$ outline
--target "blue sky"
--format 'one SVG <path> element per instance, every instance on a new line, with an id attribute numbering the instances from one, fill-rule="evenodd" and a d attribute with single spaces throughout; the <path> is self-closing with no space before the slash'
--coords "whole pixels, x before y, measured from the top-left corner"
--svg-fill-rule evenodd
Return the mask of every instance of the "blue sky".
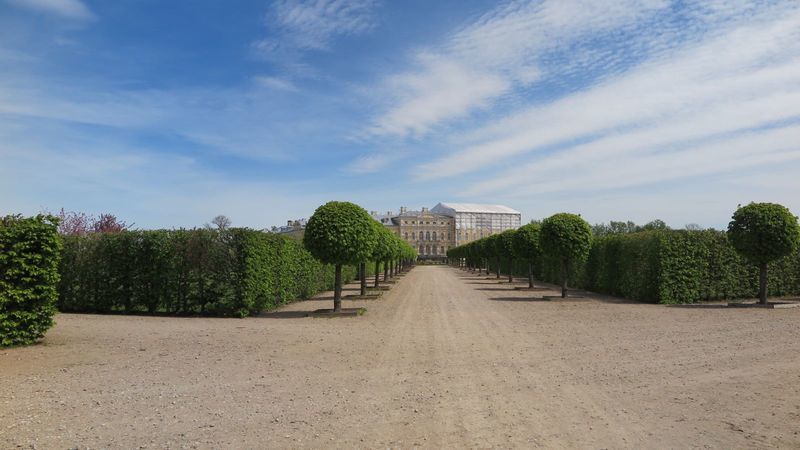
<path id="1" fill-rule="evenodd" d="M 777 201 L 800 214 L 800 2 L 778 1 L 545 0 L 532 2 L 319 0 L 315 1 L 182 1 L 0 0 L 0 213 L 32 213 L 63 208 L 92 213 L 111 212 L 141 228 L 199 226 L 218 214 L 229 215 L 235 225 L 262 228 L 311 214 L 317 205 L 333 199 L 355 201 L 371 211 L 433 205 L 440 201 L 498 202 L 521 210 L 526 221 L 562 211 L 579 212 L 589 221 L 662 219 L 676 228 L 691 223 L 724 228 L 738 203 Z"/>

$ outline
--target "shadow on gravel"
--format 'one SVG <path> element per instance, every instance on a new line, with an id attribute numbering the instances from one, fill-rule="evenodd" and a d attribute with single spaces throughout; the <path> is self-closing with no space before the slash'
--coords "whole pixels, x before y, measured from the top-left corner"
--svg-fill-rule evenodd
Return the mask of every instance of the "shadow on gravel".
<path id="1" fill-rule="evenodd" d="M 476 288 L 476 290 L 483 291 L 514 291 L 513 286 L 509 287 L 510 286 L 506 286 L 504 287 L 480 288 Z"/>
<path id="2" fill-rule="evenodd" d="M 538 297 L 494 297 L 488 299 L 492 301 L 517 302 L 549 302 L 551 301 Z"/>
<path id="3" fill-rule="evenodd" d="M 291 319 L 306 318 L 308 314 L 308 311 L 274 311 L 272 312 L 262 313 L 256 316 L 251 316 L 254 318 L 277 319 Z"/>
<path id="4" fill-rule="evenodd" d="M 669 305 L 663 305 L 672 308 L 677 308 L 698 309 L 730 309 L 726 304 L 671 304 Z"/>

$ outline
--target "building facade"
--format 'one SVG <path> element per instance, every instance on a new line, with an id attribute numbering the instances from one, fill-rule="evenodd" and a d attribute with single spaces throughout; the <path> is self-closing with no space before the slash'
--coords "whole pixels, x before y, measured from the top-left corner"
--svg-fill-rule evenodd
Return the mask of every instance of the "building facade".
<path id="1" fill-rule="evenodd" d="M 371 213 L 372 217 L 383 224 L 389 229 L 416 249 L 421 260 L 444 260 L 448 249 L 508 229 L 515 229 L 520 226 L 521 214 L 517 211 L 504 206 L 471 204 L 440 203 L 430 210 L 424 207 L 417 211 L 410 211 L 403 206 L 397 214 L 389 211 L 385 214 Z"/>
<path id="2" fill-rule="evenodd" d="M 431 211 L 435 213 L 452 217 L 454 222 L 455 247 L 472 241 L 511 229 L 518 229 L 521 225 L 521 213 L 511 208 L 501 205 L 495 205 L 464 203 L 438 203 Z"/>

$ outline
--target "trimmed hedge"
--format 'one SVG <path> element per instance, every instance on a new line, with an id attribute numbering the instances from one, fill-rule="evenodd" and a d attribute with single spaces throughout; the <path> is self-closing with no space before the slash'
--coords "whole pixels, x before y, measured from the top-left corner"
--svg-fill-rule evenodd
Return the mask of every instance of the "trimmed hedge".
<path id="1" fill-rule="evenodd" d="M 202 229 L 181 230 L 127 231 L 116 233 L 96 233 L 83 236 L 66 236 L 64 240 L 58 307 L 63 312 L 109 313 L 113 312 L 182 315 L 206 315 L 243 317 L 333 288 L 334 275 L 333 266 L 321 264 L 294 238 L 247 229 L 233 228 L 222 231 Z M 355 267 L 345 266 L 342 277 L 350 281 L 355 275 Z"/>
<path id="2" fill-rule="evenodd" d="M 669 304 L 756 297 L 758 292 L 758 270 L 736 253 L 724 232 L 712 230 L 698 231 L 676 230 L 661 230 L 612 235 L 595 239 L 587 263 L 575 269 L 574 285 L 596 292 L 614 295 L 638 301 Z M 769 296 L 800 295 L 800 252 L 775 261 L 771 266 L 769 274 Z M 557 268 L 545 262 L 540 269 L 542 278 L 548 281 L 557 282 L 558 276 Z"/>
<path id="3" fill-rule="evenodd" d="M 55 303 L 57 296 L 56 286 L 59 278 L 58 265 L 61 244 L 57 231 L 58 218 L 39 215 L 32 218 L 23 218 L 19 216 L 7 216 L 0 219 L 0 347 L 31 344 L 42 338 L 48 329 L 54 325 L 53 316 L 56 312 Z"/>

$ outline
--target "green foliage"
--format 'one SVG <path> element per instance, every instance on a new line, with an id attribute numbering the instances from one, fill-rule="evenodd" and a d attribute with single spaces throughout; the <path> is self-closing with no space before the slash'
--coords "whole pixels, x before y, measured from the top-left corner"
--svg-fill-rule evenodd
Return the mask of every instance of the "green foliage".
<path id="1" fill-rule="evenodd" d="M 384 225 L 372 219 L 373 234 L 374 232 L 375 239 L 370 256 L 370 260 L 384 262 L 390 259 L 393 251 L 392 244 L 393 235 Z"/>
<path id="2" fill-rule="evenodd" d="M 513 257 L 514 253 L 514 240 L 515 230 L 506 230 L 496 235 L 497 239 L 495 240 L 496 252 L 498 256 L 505 258 L 509 258 Z"/>
<path id="3" fill-rule="evenodd" d="M 590 225 L 578 215 L 566 213 L 559 213 L 543 220 L 540 232 L 540 244 L 543 252 L 551 258 L 560 261 L 568 267 L 585 259 L 588 255 L 591 248 L 592 235 Z"/>
<path id="4" fill-rule="evenodd" d="M 797 218 L 788 209 L 781 205 L 770 203 L 751 203 L 747 206 L 739 207 L 734 213 L 728 228 L 728 236 L 734 248 L 747 259 L 755 264 L 765 264 L 788 255 L 797 250 L 800 243 L 800 229 Z"/>
<path id="5" fill-rule="evenodd" d="M 23 218 L 19 216 L 7 216 L 0 219 L 0 347 L 32 344 L 41 339 L 53 324 L 57 294 L 56 287 L 59 278 L 58 265 L 61 247 L 61 243 L 57 233 L 58 219 L 51 216 L 38 215 L 32 218 Z"/>
<path id="6" fill-rule="evenodd" d="M 369 260 L 372 254 L 377 238 L 374 225 L 374 221 L 364 209 L 352 203 L 332 201 L 320 206 L 308 221 L 303 240 L 304 245 L 314 257 L 325 263 L 334 264 L 356 264 Z"/>
<path id="7" fill-rule="evenodd" d="M 677 230 L 663 230 L 611 235 L 594 240 L 587 262 L 578 266 L 574 275 L 575 285 L 597 292 L 619 296 L 638 301 L 671 304 L 726 299 L 751 298 L 758 293 L 758 272 L 755 267 L 737 253 L 723 232 L 712 230 L 697 231 Z M 774 262 L 769 277 L 769 295 L 779 296 L 800 294 L 800 253 L 795 252 Z M 550 281 L 559 281 L 558 272 L 545 265 L 543 277 Z"/>
<path id="8" fill-rule="evenodd" d="M 533 262 L 537 261 L 541 258 L 540 237 L 540 233 L 541 225 L 537 223 L 529 223 L 517 229 L 513 236 L 512 244 L 513 252 L 516 258 L 529 262 Z"/>
<path id="9" fill-rule="evenodd" d="M 243 317 L 333 288 L 333 267 L 319 262 L 295 239 L 248 229 L 231 228 L 222 230 L 201 229 L 185 230 L 125 231 L 118 233 L 93 233 L 83 236 L 65 236 L 59 288 L 59 309 L 66 312 L 92 312 L 157 313 L 179 315 L 207 315 Z M 347 265 L 343 271 L 345 280 L 353 279 L 355 269 Z"/>

